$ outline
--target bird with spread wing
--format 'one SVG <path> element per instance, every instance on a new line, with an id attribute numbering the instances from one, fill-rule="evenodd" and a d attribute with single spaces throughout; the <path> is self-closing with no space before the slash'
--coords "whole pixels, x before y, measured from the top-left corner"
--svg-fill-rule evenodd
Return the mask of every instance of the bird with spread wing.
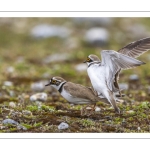
<path id="1" fill-rule="evenodd" d="M 116 104 L 116 98 L 114 92 L 119 92 L 121 97 L 121 92 L 118 85 L 119 75 L 120 71 L 123 69 L 128 69 L 145 64 L 145 63 L 136 59 L 134 59 L 150 49 L 150 37 L 147 38 L 141 39 L 137 41 L 131 43 L 127 45 L 118 51 L 119 52 L 112 50 L 102 50 L 101 53 L 101 62 L 100 60 L 97 56 L 92 54 L 88 56 L 86 62 L 88 66 L 87 71 L 93 87 L 96 92 L 97 92 L 98 96 L 101 96 L 107 99 L 113 107 L 114 108 L 116 112 L 120 113 L 120 111 Z"/>

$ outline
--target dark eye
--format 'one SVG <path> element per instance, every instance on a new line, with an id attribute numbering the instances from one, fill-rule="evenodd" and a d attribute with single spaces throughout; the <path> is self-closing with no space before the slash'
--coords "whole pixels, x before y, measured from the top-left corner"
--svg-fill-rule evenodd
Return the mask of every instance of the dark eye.
<path id="1" fill-rule="evenodd" d="M 87 62 L 90 62 L 91 59 L 89 58 L 87 58 Z"/>
<path id="2" fill-rule="evenodd" d="M 56 82 L 56 80 L 52 80 L 52 84 L 55 84 Z"/>

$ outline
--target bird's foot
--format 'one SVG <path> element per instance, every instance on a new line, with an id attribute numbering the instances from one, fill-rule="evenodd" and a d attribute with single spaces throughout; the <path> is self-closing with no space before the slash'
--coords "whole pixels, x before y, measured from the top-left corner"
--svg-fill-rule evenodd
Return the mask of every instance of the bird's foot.
<path id="1" fill-rule="evenodd" d="M 95 109 L 95 104 L 94 107 L 88 106 L 87 106 L 83 108 L 82 108 L 81 112 L 81 116 L 87 116 L 85 115 L 89 116 L 93 114 Z"/>
<path id="2" fill-rule="evenodd" d="M 116 114 L 120 114 L 121 112 L 119 108 L 116 108 L 115 111 Z"/>

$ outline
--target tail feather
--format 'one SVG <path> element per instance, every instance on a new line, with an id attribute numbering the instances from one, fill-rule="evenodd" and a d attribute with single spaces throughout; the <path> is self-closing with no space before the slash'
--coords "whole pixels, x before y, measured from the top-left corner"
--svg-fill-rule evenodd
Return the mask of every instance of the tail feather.
<path id="1" fill-rule="evenodd" d="M 109 98 L 108 99 L 115 110 L 116 113 L 120 113 L 120 109 L 117 107 L 116 102 L 114 98 L 113 93 L 111 91 L 107 91 L 109 92 Z"/>

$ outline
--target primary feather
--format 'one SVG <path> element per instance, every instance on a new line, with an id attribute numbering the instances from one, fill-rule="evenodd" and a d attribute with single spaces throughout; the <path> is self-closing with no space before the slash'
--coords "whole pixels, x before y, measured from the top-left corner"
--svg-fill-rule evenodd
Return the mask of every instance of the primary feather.
<path id="1" fill-rule="evenodd" d="M 144 38 L 137 41 L 135 41 L 127 45 L 119 50 L 118 51 L 118 52 L 134 58 L 137 58 L 138 57 L 147 51 L 150 50 L 150 37 L 146 38 Z"/>
<path id="2" fill-rule="evenodd" d="M 114 92 L 118 91 L 117 90 L 115 86 L 114 88 L 114 81 L 116 73 L 122 69 L 127 69 L 144 64 L 145 64 L 145 63 L 136 59 L 125 55 L 112 50 L 104 50 L 102 51 L 101 52 L 102 61 L 101 64 L 103 66 L 105 66 L 106 72 L 106 78 L 107 84 L 110 90 Z"/>

